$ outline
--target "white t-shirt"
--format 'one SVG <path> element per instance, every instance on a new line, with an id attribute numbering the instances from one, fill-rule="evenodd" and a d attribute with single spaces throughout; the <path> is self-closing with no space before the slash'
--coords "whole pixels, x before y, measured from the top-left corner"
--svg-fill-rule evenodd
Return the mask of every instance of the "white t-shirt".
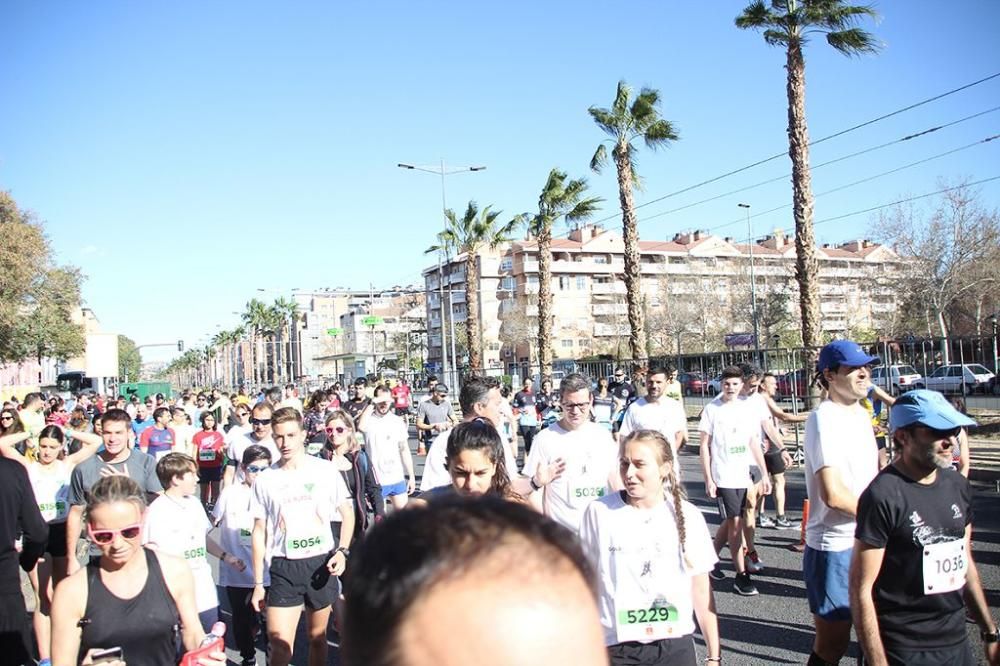
<path id="1" fill-rule="evenodd" d="M 452 481 L 446 467 L 447 449 L 447 443 L 451 430 L 437 434 L 428 451 L 424 466 L 420 489 L 422 493 L 435 488 L 450 485 Z M 501 437 L 508 476 L 512 477 L 518 473 L 515 459 L 511 448 L 501 432 Z"/>
<path id="2" fill-rule="evenodd" d="M 546 466 L 558 458 L 562 458 L 567 465 L 563 474 L 545 487 L 543 493 L 543 508 L 546 515 L 577 533 L 584 509 L 594 500 L 607 494 L 610 489 L 609 480 L 618 474 L 618 448 L 607 429 L 593 422 L 586 422 L 574 431 L 567 431 L 557 422 L 537 434 L 523 469 L 523 475 L 533 476 L 539 468 Z"/>
<path id="3" fill-rule="evenodd" d="M 242 573 L 230 565 L 219 562 L 219 585 L 244 588 L 253 588 L 254 579 L 251 537 L 254 521 L 250 509 L 252 490 L 244 483 L 234 483 L 224 489 L 218 499 L 213 510 L 213 520 L 219 524 L 220 536 L 220 544 L 224 551 L 242 560 L 247 566 Z M 266 553 L 263 578 L 264 586 L 269 586 L 269 558 Z"/>
<path id="4" fill-rule="evenodd" d="M 675 444 L 677 432 L 687 432 L 687 417 L 681 402 L 665 396 L 660 398 L 658 402 L 651 403 L 644 397 L 637 400 L 628 407 L 623 417 L 619 432 L 623 438 L 632 432 L 638 430 L 653 430 L 662 433 L 671 445 Z"/>
<path id="5" fill-rule="evenodd" d="M 225 441 L 227 448 L 236 440 L 240 437 L 248 436 L 252 431 L 252 426 L 248 424 L 247 426 L 238 425 L 232 426 L 226 434 L 225 437 Z"/>
<path id="6" fill-rule="evenodd" d="M 161 495 L 149 505 L 144 516 L 142 543 L 165 553 L 184 559 L 188 564 L 194 577 L 196 606 L 199 613 L 217 607 L 218 600 L 210 566 L 207 558 L 206 535 L 212 528 L 201 502 L 194 496 L 179 498 Z"/>
<path id="7" fill-rule="evenodd" d="M 64 461 L 57 460 L 46 467 L 36 461 L 29 464 L 27 470 L 37 504 L 44 520 L 51 524 L 63 523 L 67 520 L 69 503 L 68 499 L 72 467 Z"/>
<path id="8" fill-rule="evenodd" d="M 364 433 L 367 451 L 372 461 L 376 478 L 380 485 L 387 486 L 405 481 L 405 471 L 402 460 L 400 448 L 401 441 L 405 446 L 408 439 L 408 427 L 403 419 L 390 412 L 382 416 L 373 411 L 367 418 Z"/>
<path id="9" fill-rule="evenodd" d="M 251 433 L 241 436 L 234 437 L 226 443 L 226 453 L 228 460 L 235 464 L 237 469 L 236 478 L 237 482 L 242 482 L 244 478 L 243 472 L 240 468 L 245 450 L 253 445 L 258 445 L 263 446 L 268 449 L 271 454 L 272 463 L 276 463 L 280 458 L 280 454 L 271 436 L 261 440 L 256 440 Z"/>
<path id="10" fill-rule="evenodd" d="M 768 449 L 769 442 L 763 431 L 762 421 L 769 420 L 773 417 L 764 395 L 758 392 L 754 392 L 745 396 L 741 396 L 741 400 L 745 401 L 756 415 L 756 417 L 760 431 L 759 436 L 759 442 L 764 452 Z"/>
<path id="11" fill-rule="evenodd" d="M 340 519 L 339 506 L 351 498 L 341 474 L 334 464 L 324 459 L 303 455 L 293 471 L 276 465 L 256 479 L 252 488 L 251 513 L 254 519 L 265 520 L 272 556 L 296 560 L 329 553 L 335 547 L 330 522 Z"/>
<path id="12" fill-rule="evenodd" d="M 827 551 L 842 551 L 853 547 L 856 522 L 853 517 L 828 507 L 820 498 L 816 472 L 825 467 L 836 469 L 846 489 L 858 498 L 878 473 L 878 451 L 870 419 L 866 410 L 858 402 L 847 407 L 826 399 L 807 419 L 805 439 L 805 475 L 807 494 L 810 499 L 811 509 L 806 531 L 806 544 L 813 549 Z"/>
<path id="13" fill-rule="evenodd" d="M 754 403 L 739 399 L 724 402 L 718 397 L 704 406 L 699 425 L 699 432 L 705 433 L 711 436 L 710 447 L 710 467 L 713 481 L 717 487 L 734 489 L 747 488 L 752 485 L 749 469 L 754 462 L 750 446 L 758 446 L 760 426 L 759 414 Z"/>
<path id="14" fill-rule="evenodd" d="M 581 545 L 597 571 L 599 586 L 599 609 L 606 645 L 620 644 L 618 629 L 627 623 L 627 611 L 647 610 L 660 604 L 670 610 L 669 618 L 652 623 L 654 627 L 670 633 L 666 637 L 674 638 L 694 634 L 695 628 L 691 578 L 710 571 L 718 560 L 704 517 L 696 507 L 687 501 L 682 502 L 685 530 L 685 550 L 692 567 L 688 569 L 681 551 L 672 498 L 652 509 L 639 509 L 625 503 L 617 491 L 592 503 L 585 510 L 580 529 Z M 639 642 L 652 642 L 653 638 Z"/>
<path id="15" fill-rule="evenodd" d="M 186 424 L 178 425 L 171 423 L 169 427 L 174 431 L 175 435 L 174 451 L 185 453 L 189 453 L 192 440 L 194 435 L 201 428 L 195 428 L 195 426 Z"/>
<path id="16" fill-rule="evenodd" d="M 301 414 L 303 414 L 303 405 L 301 400 L 297 398 L 293 397 L 289 397 L 284 399 L 278 403 L 277 408 L 281 408 L 290 407 L 296 410 Z"/>

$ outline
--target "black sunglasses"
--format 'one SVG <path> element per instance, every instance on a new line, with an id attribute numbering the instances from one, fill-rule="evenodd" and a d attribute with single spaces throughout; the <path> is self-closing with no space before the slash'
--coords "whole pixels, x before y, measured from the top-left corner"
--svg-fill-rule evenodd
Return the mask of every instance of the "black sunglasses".
<path id="1" fill-rule="evenodd" d="M 254 418 L 250 420 L 252 425 L 268 425 L 271 423 L 271 419 L 262 419 Z"/>

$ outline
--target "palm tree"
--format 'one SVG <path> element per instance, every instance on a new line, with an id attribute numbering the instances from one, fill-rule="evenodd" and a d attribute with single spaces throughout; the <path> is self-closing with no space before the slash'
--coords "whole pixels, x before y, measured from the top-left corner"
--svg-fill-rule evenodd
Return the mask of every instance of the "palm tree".
<path id="1" fill-rule="evenodd" d="M 291 361 L 292 357 L 292 346 L 294 342 L 295 324 L 298 320 L 299 314 L 299 306 L 297 301 L 280 297 L 274 301 L 273 306 L 281 321 L 280 327 L 282 340 L 287 342 L 287 353 L 285 353 L 285 343 L 281 344 L 285 361 L 282 365 L 282 374 L 289 380 L 294 380 Z"/>
<path id="2" fill-rule="evenodd" d="M 538 213 L 525 219 L 529 230 L 538 242 L 539 281 L 538 304 L 538 341 L 540 372 L 543 377 L 552 375 L 553 352 L 551 338 L 554 327 L 552 305 L 551 243 L 553 227 L 560 218 L 565 218 L 568 223 L 589 218 L 598 208 L 598 204 L 604 200 L 598 197 L 583 198 L 588 185 L 584 178 L 567 181 L 567 173 L 552 168 L 539 198 Z"/>
<path id="3" fill-rule="evenodd" d="M 656 149 L 678 139 L 674 126 L 659 115 L 660 93 L 656 90 L 644 87 L 633 101 L 631 88 L 623 81 L 619 81 L 615 98 L 610 109 L 591 106 L 588 110 L 595 123 L 610 137 L 610 141 L 602 142 L 595 152 L 590 164 L 591 169 L 598 173 L 607 162 L 607 142 L 612 144 L 612 156 L 617 170 L 620 204 L 622 210 L 626 297 L 630 334 L 630 349 L 633 360 L 644 361 L 648 358 L 641 287 L 639 240 L 633 200 L 633 190 L 641 188 L 641 183 L 635 169 L 635 140 L 641 138 L 649 149 Z"/>
<path id="4" fill-rule="evenodd" d="M 250 336 L 251 348 L 252 379 L 255 386 L 259 386 L 262 380 L 258 355 L 258 337 L 268 329 L 269 320 L 268 307 L 258 299 L 252 299 L 246 303 L 246 309 L 241 318 Z"/>
<path id="5" fill-rule="evenodd" d="M 877 14 L 868 6 L 849 5 L 842 0 L 771 0 L 769 4 L 761 0 L 750 3 L 734 21 L 739 29 L 762 30 L 767 45 L 784 47 L 786 51 L 786 90 L 788 102 L 788 124 L 789 154 L 792 164 L 793 201 L 796 253 L 796 277 L 799 287 L 802 343 L 815 355 L 821 332 L 818 274 L 813 223 L 813 202 L 809 158 L 809 140 L 805 110 L 805 64 L 802 48 L 807 42 L 808 33 L 824 33 L 828 44 L 841 53 L 850 56 L 875 52 L 879 49 L 874 36 L 855 25 L 861 17 L 877 18 Z M 810 366 L 817 359 L 811 357 Z"/>
<path id="6" fill-rule="evenodd" d="M 475 372 L 482 369 L 482 344 L 479 311 L 479 285 L 478 254 L 485 249 L 494 250 L 501 244 L 510 240 L 509 235 L 521 219 L 516 218 L 501 226 L 496 222 L 502 212 L 494 212 L 489 205 L 480 210 L 474 201 L 470 201 L 464 214 L 459 218 L 452 209 L 445 210 L 446 228 L 437 235 L 439 243 L 427 249 L 426 254 L 444 249 L 465 254 L 466 338 L 468 346 L 470 371 Z"/>

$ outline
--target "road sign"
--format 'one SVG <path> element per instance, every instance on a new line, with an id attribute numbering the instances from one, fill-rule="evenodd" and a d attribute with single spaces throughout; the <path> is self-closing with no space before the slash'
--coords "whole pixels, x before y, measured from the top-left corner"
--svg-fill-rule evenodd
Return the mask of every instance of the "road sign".
<path id="1" fill-rule="evenodd" d="M 326 334 L 334 337 L 338 336 L 342 333 L 342 329 L 340 328 L 330 328 L 326 330 Z"/>
<path id="2" fill-rule="evenodd" d="M 366 326 L 375 326 L 379 325 L 383 323 L 383 318 L 378 316 L 370 315 L 363 318 L 362 323 Z"/>

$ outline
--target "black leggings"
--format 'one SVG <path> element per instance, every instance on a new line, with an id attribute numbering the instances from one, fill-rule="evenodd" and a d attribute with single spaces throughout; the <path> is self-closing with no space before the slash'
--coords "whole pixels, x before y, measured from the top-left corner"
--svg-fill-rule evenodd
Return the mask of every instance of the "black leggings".
<path id="1" fill-rule="evenodd" d="M 537 426 L 523 426 L 519 426 L 519 431 L 524 441 L 525 455 L 529 454 L 532 445 L 533 439 L 537 431 Z"/>
<path id="2" fill-rule="evenodd" d="M 255 657 L 256 651 L 253 638 L 252 629 L 254 613 L 249 604 L 249 600 L 253 590 L 249 588 L 232 587 L 226 586 L 226 590 L 232 614 L 233 626 L 233 637 L 242 659 L 250 659 Z"/>

